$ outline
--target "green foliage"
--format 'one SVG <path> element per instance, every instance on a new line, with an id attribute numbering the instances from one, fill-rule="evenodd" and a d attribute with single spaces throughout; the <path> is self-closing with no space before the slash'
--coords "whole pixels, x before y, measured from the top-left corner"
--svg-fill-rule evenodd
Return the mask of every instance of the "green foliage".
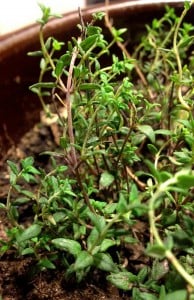
<path id="1" fill-rule="evenodd" d="M 113 40 L 107 41 L 101 28 L 93 24 L 104 17 L 104 13 L 95 14 L 91 23 L 86 25 L 80 25 L 81 33 L 78 39 L 72 38 L 65 51 L 63 43 L 51 37 L 44 42 L 43 28 L 52 14 L 50 10 L 41 5 L 43 15 L 40 21 L 40 38 L 41 50 L 29 54 L 41 57 L 39 81 L 29 88 L 39 96 L 47 117 L 52 116 L 44 100 L 44 96 L 55 95 L 54 101 L 65 109 L 65 114 L 60 116 L 59 122 L 63 129 L 61 142 L 63 162 L 58 163 L 54 153 L 50 153 L 53 165 L 50 171 L 40 170 L 34 166 L 34 161 L 31 156 L 17 164 L 8 160 L 10 171 L 10 188 L 6 205 L 1 204 L 1 208 L 7 211 L 12 227 L 7 231 L 9 242 L 1 241 L 0 253 L 4 254 L 9 249 L 14 248 L 18 255 L 33 255 L 37 262 L 37 269 L 55 269 L 61 261 L 67 278 L 75 275 L 78 281 L 83 280 L 88 272 L 96 268 L 106 272 L 108 280 L 118 288 L 129 292 L 133 299 L 161 300 L 182 299 L 192 299 L 194 242 L 193 234 L 194 222 L 193 188 L 194 180 L 193 164 L 194 158 L 193 83 L 194 74 L 192 45 L 194 26 L 182 21 L 190 5 L 186 4 L 181 16 L 177 17 L 173 8 L 167 7 L 165 15 L 159 20 L 154 19 L 152 24 L 146 26 L 147 32 L 135 49 L 134 53 L 130 56 L 122 42 L 125 29 L 117 29 L 108 25 Z M 147 243 L 141 270 L 131 271 L 130 265 L 124 266 L 124 254 L 128 246 L 142 244 L 144 249 Z M 25 228 L 20 223 L 21 208 L 28 203 L 32 208 L 32 217 L 31 224 Z M 149 238 L 139 239 L 136 226 L 144 222 L 149 230 Z M 119 55 L 112 52 L 112 45 L 117 45 L 123 52 Z M 55 51 L 64 50 L 62 56 L 54 57 Z M 43 81 L 48 72 L 52 81 Z M 175 276 L 178 283 L 175 288 L 174 281 Z M 149 266 L 146 257 L 150 255 Z M 190 293 L 185 289 L 188 283 Z"/>

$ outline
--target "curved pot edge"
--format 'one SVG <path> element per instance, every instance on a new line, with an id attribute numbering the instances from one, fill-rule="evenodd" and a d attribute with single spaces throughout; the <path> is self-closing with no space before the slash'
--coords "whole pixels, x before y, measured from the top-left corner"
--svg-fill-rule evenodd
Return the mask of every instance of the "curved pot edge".
<path id="1" fill-rule="evenodd" d="M 0 62 L 4 59 L 10 57 L 13 53 L 17 53 L 21 51 L 26 49 L 30 44 L 38 42 L 39 25 L 35 23 L 28 26 L 0 37 Z M 184 0 L 162 0 L 154 2 L 150 0 L 135 0 L 133 1 L 126 1 L 118 3 L 114 3 L 109 5 L 108 10 L 111 16 L 115 15 L 122 10 L 128 13 L 136 11 L 142 10 L 142 6 L 145 10 L 151 8 L 155 9 L 165 5 L 168 5 L 176 7 L 179 6 L 183 6 Z M 67 13 L 63 14 L 61 18 L 58 19 L 54 18 L 49 21 L 45 28 L 45 36 L 49 36 L 54 32 L 60 30 L 68 31 L 75 27 L 79 22 L 79 15 L 77 11 Z M 86 21 L 90 19 L 93 13 L 100 11 L 106 11 L 107 9 L 104 5 L 100 4 L 90 6 L 82 10 L 84 18 Z M 65 28 L 68 23 L 68 29 Z"/>

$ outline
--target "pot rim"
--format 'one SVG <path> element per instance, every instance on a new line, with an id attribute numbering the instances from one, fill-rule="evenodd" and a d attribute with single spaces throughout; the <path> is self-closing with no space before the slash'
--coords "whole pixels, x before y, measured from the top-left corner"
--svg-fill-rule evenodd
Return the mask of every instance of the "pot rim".
<path id="1" fill-rule="evenodd" d="M 91 5 L 81 11 L 83 12 L 84 19 L 88 20 L 91 18 L 92 14 L 101 11 L 109 11 L 109 14 L 113 17 L 120 14 L 123 10 L 126 13 L 131 13 L 135 11 L 137 12 L 143 9 L 158 9 L 166 5 L 177 7 L 183 6 L 184 0 L 162 0 L 158 1 L 144 0 L 133 0 L 131 1 L 123 1 L 119 3 L 114 3 L 110 4 L 108 8 L 103 4 Z M 38 34 L 40 25 L 36 23 L 34 23 L 13 32 L 0 36 L 0 61 L 11 56 L 13 53 L 17 53 L 21 51 L 26 49 L 30 44 L 38 42 L 39 38 Z M 45 36 L 48 36 L 57 31 L 62 30 L 67 31 L 67 24 L 74 28 L 79 22 L 79 16 L 78 11 L 75 11 L 62 14 L 62 18 L 57 19 L 55 18 L 50 19 L 45 28 Z"/>

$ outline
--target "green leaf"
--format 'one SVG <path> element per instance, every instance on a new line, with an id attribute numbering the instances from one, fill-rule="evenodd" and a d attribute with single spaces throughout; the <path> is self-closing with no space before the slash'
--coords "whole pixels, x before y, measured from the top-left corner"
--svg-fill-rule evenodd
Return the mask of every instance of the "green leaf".
<path id="1" fill-rule="evenodd" d="M 15 174 L 17 176 L 19 172 L 18 166 L 13 162 L 9 160 L 7 160 L 7 163 L 14 175 Z"/>
<path id="2" fill-rule="evenodd" d="M 67 53 L 63 55 L 58 59 L 55 69 L 55 74 L 57 77 L 61 76 L 61 75 L 63 71 L 64 67 L 69 66 L 71 59 L 71 58 L 70 54 Z"/>
<path id="3" fill-rule="evenodd" d="M 119 28 L 121 29 L 117 29 L 118 36 L 119 35 L 123 35 L 127 30 L 127 28 Z"/>
<path id="4" fill-rule="evenodd" d="M 5 209 L 6 207 L 6 205 L 2 203 L 0 203 L 0 209 Z"/>
<path id="5" fill-rule="evenodd" d="M 142 268 L 139 272 L 137 276 L 138 282 L 143 283 L 147 276 L 148 276 L 149 272 L 149 268 L 146 266 Z"/>
<path id="6" fill-rule="evenodd" d="M 166 293 L 165 286 L 162 285 L 160 289 L 159 299 L 157 300 L 166 300 Z"/>
<path id="7" fill-rule="evenodd" d="M 62 73 L 64 68 L 64 64 L 63 61 L 59 60 L 58 59 L 55 69 L 55 73 L 56 77 L 60 77 Z"/>
<path id="8" fill-rule="evenodd" d="M 169 265 L 167 261 L 167 260 L 160 261 L 156 259 L 157 260 L 154 260 L 151 272 L 151 276 L 153 279 L 153 280 L 157 281 L 163 278 L 169 271 Z"/>
<path id="9" fill-rule="evenodd" d="M 80 43 L 81 48 L 85 51 L 87 51 L 89 49 L 95 44 L 99 37 L 99 34 L 95 34 L 93 35 L 88 37 Z"/>
<path id="10" fill-rule="evenodd" d="M 38 88 L 32 87 L 33 88 L 29 87 L 30 91 L 38 95 L 39 96 L 42 94 Z"/>
<path id="11" fill-rule="evenodd" d="M 165 182 L 166 181 L 172 177 L 172 175 L 166 171 L 161 171 L 160 174 L 160 180 L 161 182 Z"/>
<path id="12" fill-rule="evenodd" d="M 154 146 L 156 145 L 151 144 L 147 144 L 147 147 L 151 153 L 151 154 L 155 154 L 154 155 L 158 152 L 158 149 Z"/>
<path id="13" fill-rule="evenodd" d="M 45 47 L 49 52 L 50 46 L 51 48 L 52 37 L 50 37 L 52 36 L 48 37 L 45 43 Z"/>
<path id="14" fill-rule="evenodd" d="M 10 176 L 9 180 L 11 185 L 15 187 L 16 185 L 17 177 L 11 170 L 10 175 Z"/>
<path id="15" fill-rule="evenodd" d="M 100 85 L 99 84 L 91 83 L 82 83 L 84 84 L 80 84 L 79 89 L 84 91 L 87 90 L 99 90 L 100 89 Z"/>
<path id="16" fill-rule="evenodd" d="M 64 149 L 66 149 L 68 145 L 68 142 L 66 137 L 61 136 L 60 139 L 60 146 Z"/>
<path id="17" fill-rule="evenodd" d="M 29 89 L 32 90 L 42 88 L 53 88 L 57 86 L 56 83 L 52 82 L 39 82 L 41 83 L 36 83 L 30 86 Z"/>
<path id="18" fill-rule="evenodd" d="M 27 203 L 31 200 L 30 198 L 22 197 L 20 198 L 18 198 L 15 200 L 14 201 L 12 204 L 13 205 L 17 205 L 15 206 L 21 205 Z"/>
<path id="19" fill-rule="evenodd" d="M 39 57 L 43 55 L 42 51 L 38 50 L 39 51 L 28 52 L 27 55 L 30 56 L 35 57 Z"/>
<path id="20" fill-rule="evenodd" d="M 96 34 L 100 34 L 102 32 L 102 28 L 98 26 L 94 26 L 88 25 L 87 28 L 87 35 L 90 36 Z"/>
<path id="21" fill-rule="evenodd" d="M 184 1 L 184 8 L 187 10 L 189 10 L 191 6 L 191 3 L 193 2 L 189 1 Z"/>
<path id="22" fill-rule="evenodd" d="M 137 128 L 144 134 L 149 138 L 152 143 L 155 143 L 155 133 L 153 129 L 150 125 L 138 125 Z"/>
<path id="23" fill-rule="evenodd" d="M 34 162 L 34 158 L 31 156 L 30 156 L 26 158 L 21 160 L 21 164 L 24 169 L 25 169 L 30 166 L 32 166 Z"/>
<path id="24" fill-rule="evenodd" d="M 57 165 L 56 172 L 58 173 L 62 173 L 68 170 L 68 167 L 64 165 L 59 165 L 58 167 Z"/>
<path id="25" fill-rule="evenodd" d="M 111 239 L 104 239 L 101 244 L 100 247 L 100 251 L 103 252 L 104 252 L 109 248 L 117 244 L 116 241 L 115 241 Z"/>
<path id="26" fill-rule="evenodd" d="M 84 225 L 80 225 L 76 223 L 73 223 L 73 229 L 74 235 L 74 239 L 77 239 L 75 240 L 82 238 L 80 237 L 86 236 L 86 226 Z"/>
<path id="27" fill-rule="evenodd" d="M 107 203 L 108 202 L 103 201 L 99 201 L 92 199 L 90 199 L 90 202 L 91 204 L 94 208 L 95 209 L 102 211 L 104 211 L 102 210 L 106 207 Z M 97 192 L 97 190 L 94 190 L 94 192 Z"/>
<path id="28" fill-rule="evenodd" d="M 41 70 L 45 70 L 47 66 L 47 61 L 43 58 L 41 58 L 40 63 L 40 68 Z"/>
<path id="29" fill-rule="evenodd" d="M 66 216 L 67 216 L 65 212 L 57 212 L 53 214 L 53 217 L 56 223 L 61 221 L 65 220 Z"/>
<path id="30" fill-rule="evenodd" d="M 87 239 L 87 246 L 90 251 L 91 247 L 93 247 L 93 244 L 97 241 L 95 240 L 99 239 L 99 232 L 96 228 L 95 226 L 91 231 Z"/>
<path id="31" fill-rule="evenodd" d="M 30 247 L 26 247 L 28 248 L 23 249 L 21 253 L 21 255 L 29 255 L 34 254 L 35 250 L 34 252 L 34 248 Z"/>
<path id="32" fill-rule="evenodd" d="M 178 174 L 177 177 L 177 182 L 178 180 L 177 185 L 181 188 L 188 189 L 194 186 L 194 177 L 193 173 L 189 174 L 185 174 L 187 173 L 183 174 Z"/>
<path id="33" fill-rule="evenodd" d="M 25 169 L 25 171 L 32 174 L 36 174 L 39 175 L 40 173 L 40 171 L 34 167 L 32 166 L 27 166 Z"/>
<path id="34" fill-rule="evenodd" d="M 144 161 L 147 166 L 151 172 L 151 173 L 155 179 L 157 179 L 158 182 L 161 182 L 161 178 L 160 173 L 155 167 L 155 166 L 150 160 L 146 159 L 144 160 L 146 161 Z"/>
<path id="35" fill-rule="evenodd" d="M 93 258 L 94 258 L 94 266 L 101 270 L 108 272 L 114 272 L 118 271 L 118 267 L 116 265 L 113 261 L 110 255 L 103 253 L 99 253 L 95 254 Z"/>
<path id="36" fill-rule="evenodd" d="M 143 292 L 141 292 L 141 298 L 138 299 L 141 300 L 158 300 L 158 298 L 154 295 L 149 293 Z"/>
<path id="37" fill-rule="evenodd" d="M 104 209 L 104 213 L 109 215 L 115 212 L 115 211 L 117 207 L 117 203 L 108 203 Z"/>
<path id="38" fill-rule="evenodd" d="M 106 171 L 102 173 L 100 179 L 100 183 L 99 181 L 100 187 L 101 189 L 109 187 L 113 182 L 114 180 L 114 176 L 108 172 Z"/>
<path id="39" fill-rule="evenodd" d="M 130 272 L 117 272 L 119 273 L 109 275 L 107 276 L 107 280 L 109 281 L 118 288 L 124 290 L 131 290 L 133 286 L 133 283 L 136 282 L 137 278 L 137 276 L 136 276 Z"/>
<path id="40" fill-rule="evenodd" d="M 187 291 L 185 290 L 177 290 L 177 291 L 170 293 L 165 296 L 165 300 L 176 300 L 174 299 L 182 300 L 186 300 L 187 298 Z"/>
<path id="41" fill-rule="evenodd" d="M 117 206 L 117 212 L 123 214 L 129 211 L 128 205 L 126 197 L 127 196 L 123 194 L 125 193 L 120 192 L 119 195 L 119 200 Z"/>
<path id="42" fill-rule="evenodd" d="M 160 23 L 158 19 L 154 19 L 152 22 L 152 26 L 154 29 L 158 29 L 160 27 Z"/>
<path id="43" fill-rule="evenodd" d="M 24 241 L 29 240 L 33 238 L 38 236 L 40 234 L 41 230 L 42 227 L 38 224 L 34 224 L 32 225 L 23 231 L 19 236 L 17 240 L 20 243 Z"/>
<path id="44" fill-rule="evenodd" d="M 78 256 L 81 252 L 81 245 L 76 241 L 70 239 L 60 238 L 56 238 L 51 241 L 54 246 L 59 249 L 66 251 L 74 256 Z"/>
<path id="45" fill-rule="evenodd" d="M 92 16 L 95 20 L 102 20 L 106 14 L 105 12 L 95 12 L 97 13 L 93 13 Z"/>
<path id="46" fill-rule="evenodd" d="M 11 206 L 9 210 L 9 215 L 10 215 L 12 219 L 18 220 L 19 214 L 18 210 L 15 206 Z"/>
<path id="47" fill-rule="evenodd" d="M 23 171 L 21 175 L 24 180 L 29 183 L 30 182 L 36 182 L 36 180 L 34 176 L 27 172 L 25 172 Z"/>
<path id="48" fill-rule="evenodd" d="M 50 16 L 50 8 L 45 6 L 46 5 L 44 5 L 40 3 L 38 4 L 42 12 L 42 17 L 39 21 L 38 19 L 38 22 L 43 25 L 47 23 Z"/>
<path id="49" fill-rule="evenodd" d="M 114 37 L 115 41 L 122 42 L 123 40 L 124 39 L 120 37 L 123 33 L 127 31 L 127 29 L 125 28 L 116 29 L 115 27 L 112 27 L 112 33 Z"/>
<path id="50" fill-rule="evenodd" d="M 38 263 L 38 267 L 39 266 L 44 269 L 44 268 L 49 269 L 56 269 L 55 265 L 47 258 L 42 258 L 44 259 L 40 259 Z"/>
<path id="51" fill-rule="evenodd" d="M 50 7 L 47 7 L 40 3 L 38 3 L 39 6 L 42 12 L 42 16 L 41 19 L 39 19 L 36 21 L 42 25 L 42 26 L 46 24 L 48 21 L 50 17 L 60 18 L 63 17 L 59 14 L 55 14 L 51 13 L 51 11 Z"/>
<path id="52" fill-rule="evenodd" d="M 93 265 L 93 256 L 86 251 L 81 251 L 83 252 L 80 252 L 76 260 L 74 265 L 74 269 L 75 271 L 79 270 L 84 269 Z"/>
<path id="53" fill-rule="evenodd" d="M 164 129 L 157 129 L 159 130 L 155 130 L 155 134 L 166 135 L 172 135 L 172 131 Z"/>
<path id="54" fill-rule="evenodd" d="M 138 202 L 137 203 L 139 204 L 138 194 L 138 190 L 136 184 L 132 184 L 130 191 L 129 197 L 129 201 L 132 203 Z"/>
<path id="55" fill-rule="evenodd" d="M 156 258 L 163 259 L 165 256 L 165 251 L 166 251 L 165 247 L 155 244 L 156 245 L 149 245 L 147 249 L 146 248 L 146 253 L 151 256 Z"/>
<path id="56" fill-rule="evenodd" d="M 93 213 L 90 210 L 87 214 L 91 220 L 92 222 L 95 226 L 98 231 L 99 232 L 101 233 L 106 225 L 106 221 L 104 217 L 99 215 L 97 215 Z"/>
<path id="57" fill-rule="evenodd" d="M 26 190 L 21 190 L 20 193 L 26 196 L 30 199 L 32 199 L 36 196 L 33 194 L 33 192 Z"/>
<path id="58" fill-rule="evenodd" d="M 57 41 L 59 40 L 54 39 L 53 38 L 53 42 L 52 45 L 54 49 L 58 51 L 62 49 L 60 48 L 65 44 L 62 42 Z"/>

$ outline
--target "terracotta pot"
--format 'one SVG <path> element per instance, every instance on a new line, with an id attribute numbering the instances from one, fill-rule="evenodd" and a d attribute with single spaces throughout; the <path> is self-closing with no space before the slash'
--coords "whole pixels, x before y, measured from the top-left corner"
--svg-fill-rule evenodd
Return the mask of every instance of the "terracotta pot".
<path id="1" fill-rule="evenodd" d="M 36 95 L 29 91 L 28 87 L 37 81 L 39 72 L 39 59 L 26 56 L 28 51 L 39 49 L 39 37 L 38 39 L 39 26 L 36 24 L 15 32 L 11 33 L 0 38 L 0 99 L 1 103 L 0 110 L 0 152 L 2 156 L 12 143 L 17 143 L 22 135 L 39 120 L 40 103 Z M 145 24 L 149 22 L 156 17 L 160 17 L 163 13 L 165 4 L 175 7 L 177 10 L 181 10 L 183 6 L 183 1 L 175 1 L 159 1 L 155 2 L 149 1 L 127 1 L 111 4 L 109 10 L 116 27 L 127 27 L 129 30 L 129 36 L 132 42 L 143 29 Z M 78 31 L 75 26 L 79 23 L 79 17 L 77 12 L 73 12 L 64 15 L 62 19 L 54 19 L 49 22 L 45 29 L 45 36 L 51 35 L 62 41 L 67 41 L 73 36 L 78 36 Z M 104 11 L 105 7 L 101 5 L 94 5 L 83 11 L 83 17 L 86 23 L 91 17 L 92 13 L 99 11 Z M 192 10 L 188 15 L 188 19 L 191 19 Z"/>

